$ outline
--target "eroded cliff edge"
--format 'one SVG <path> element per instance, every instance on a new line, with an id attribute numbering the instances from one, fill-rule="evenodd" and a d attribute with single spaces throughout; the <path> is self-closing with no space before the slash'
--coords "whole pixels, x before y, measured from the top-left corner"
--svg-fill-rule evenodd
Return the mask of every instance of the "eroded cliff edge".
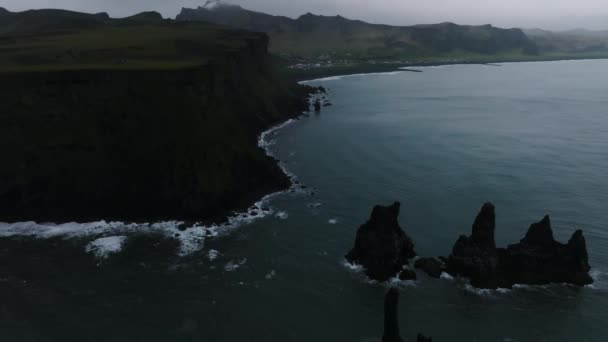
<path id="1" fill-rule="evenodd" d="M 90 53 L 70 47 L 76 61 L 31 69 L 26 58 L 15 68 L 0 72 L 0 153 L 3 165 L 0 169 L 0 221 L 10 222 L 28 220 L 60 222 L 67 221 L 118 220 L 146 222 L 169 219 L 194 220 L 218 220 L 231 211 L 248 205 L 263 195 L 289 187 L 289 181 L 273 159 L 269 158 L 257 144 L 257 136 L 267 128 L 299 114 L 308 107 L 308 89 L 285 80 L 274 70 L 267 52 L 269 39 L 263 34 L 214 28 L 198 27 L 188 24 L 168 28 L 174 31 L 186 27 L 188 34 L 182 39 L 179 34 L 168 44 L 179 57 L 186 56 L 187 64 L 163 60 L 152 67 L 129 58 L 137 49 L 121 51 L 104 66 L 102 60 L 89 63 L 90 59 L 109 52 Z M 21 37 L 4 37 L 4 44 L 11 39 L 18 42 Z M 200 38 L 189 33 L 199 29 Z"/>

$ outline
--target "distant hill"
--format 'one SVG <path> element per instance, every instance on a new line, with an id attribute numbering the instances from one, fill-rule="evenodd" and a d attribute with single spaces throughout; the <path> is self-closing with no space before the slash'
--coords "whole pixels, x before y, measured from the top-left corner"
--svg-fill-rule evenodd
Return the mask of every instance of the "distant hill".
<path id="1" fill-rule="evenodd" d="M 49 33 L 87 29 L 94 28 L 98 28 L 110 25 L 119 25 L 139 23 L 163 22 L 162 16 L 156 12 L 144 12 L 130 17 L 118 19 L 111 19 L 107 13 L 90 14 L 56 9 L 31 10 L 20 12 L 12 12 L 0 7 L 0 35 L 30 34 L 37 33 Z"/>
<path id="2" fill-rule="evenodd" d="M 308 13 L 295 19 L 252 11 L 233 5 L 221 5 L 210 8 L 183 9 L 176 19 L 180 21 L 203 21 L 255 31 L 267 32 L 271 39 L 270 48 L 272 53 L 305 56 L 309 57 L 330 54 L 334 56 L 350 56 L 356 59 L 375 58 L 412 58 L 428 56 L 454 56 L 504 54 L 537 54 L 537 46 L 519 29 L 501 29 L 490 25 L 476 26 L 466 26 L 447 23 L 433 25 L 395 26 L 372 24 L 357 20 L 351 20 L 338 16 L 328 17 Z"/>
<path id="3" fill-rule="evenodd" d="M 221 56 L 223 59 L 230 51 L 240 51 L 249 40 L 268 40 L 262 33 L 231 29 L 222 26 L 200 22 L 177 22 L 173 20 L 165 20 L 158 12 L 144 12 L 130 17 L 117 19 L 110 18 L 107 13 L 93 14 L 81 13 L 62 10 L 33 10 L 15 13 L 0 9 L 0 72 L 13 71 L 38 71 L 94 69 L 175 69 L 205 65 Z"/>
<path id="4" fill-rule="evenodd" d="M 528 29 L 524 31 L 539 47 L 542 51 L 551 52 L 579 53 L 600 52 L 608 52 L 608 31 L 594 31 L 582 29 L 563 31 L 550 31 L 539 29 Z"/>
<path id="5" fill-rule="evenodd" d="M 87 28 L 100 27 L 106 24 L 110 19 L 107 13 L 91 14 L 81 13 L 63 10 L 56 10 L 52 9 L 44 10 L 32 10 L 14 13 L 3 9 L 0 12 L 0 34 L 15 34 L 57 31 Z"/>

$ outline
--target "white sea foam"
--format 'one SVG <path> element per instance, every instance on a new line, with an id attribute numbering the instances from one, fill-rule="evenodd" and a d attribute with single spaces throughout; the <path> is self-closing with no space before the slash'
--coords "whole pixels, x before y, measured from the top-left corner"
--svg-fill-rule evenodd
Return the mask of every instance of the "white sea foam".
<path id="1" fill-rule="evenodd" d="M 0 237 L 27 236 L 44 239 L 56 237 L 71 238 L 81 238 L 89 236 L 98 236 L 107 237 L 137 233 L 155 233 L 179 240 L 180 244 L 179 255 L 187 255 L 202 248 L 206 238 L 220 236 L 244 224 L 250 223 L 273 213 L 271 209 L 266 211 L 262 210 L 275 193 L 264 197 L 245 212 L 237 214 L 229 218 L 224 224 L 216 225 L 205 225 L 195 224 L 185 229 L 180 229 L 185 223 L 181 221 L 170 221 L 153 223 L 129 224 L 121 222 L 110 222 L 102 221 L 87 223 L 66 223 L 62 224 L 29 222 L 7 223 L 0 223 Z M 249 215 L 251 211 L 256 211 L 257 215 Z"/>
<path id="2" fill-rule="evenodd" d="M 334 225 L 338 223 L 338 219 L 332 218 L 333 219 L 329 219 L 328 222 L 330 224 Z"/>
<path id="3" fill-rule="evenodd" d="M 400 277 L 395 276 L 385 283 L 385 287 L 410 287 L 417 286 L 417 284 L 415 280 L 402 280 L 398 278 Z"/>
<path id="4" fill-rule="evenodd" d="M 364 267 L 361 265 L 354 263 L 349 262 L 348 260 L 344 259 L 343 261 L 343 265 L 350 270 L 358 273 L 364 271 Z"/>
<path id="5" fill-rule="evenodd" d="M 468 292 L 471 293 L 481 296 L 488 297 L 492 297 L 494 293 L 494 291 L 489 289 L 483 289 L 477 288 L 473 286 L 469 283 L 465 283 L 463 287 L 462 288 Z"/>
<path id="6" fill-rule="evenodd" d="M 593 280 L 593 283 L 586 286 L 587 287 L 595 290 L 599 290 L 604 289 L 606 284 L 605 275 L 606 273 L 601 270 L 595 268 L 590 271 L 590 275 Z"/>
<path id="7" fill-rule="evenodd" d="M 271 270 L 267 275 L 266 273 L 265 279 L 270 280 L 274 278 L 276 274 L 275 270 Z"/>
<path id="8" fill-rule="evenodd" d="M 301 84 L 306 84 L 314 82 L 317 82 L 332 81 L 344 79 L 345 75 L 340 75 L 342 76 L 334 76 L 321 78 L 310 80 L 302 81 L 298 83 Z"/>
<path id="9" fill-rule="evenodd" d="M 224 270 L 227 272 L 232 272 L 236 270 L 242 266 L 247 262 L 247 259 L 245 258 L 239 261 L 230 261 L 224 266 Z"/>
<path id="10" fill-rule="evenodd" d="M 452 281 L 454 280 L 454 277 L 448 273 L 446 272 L 442 272 L 440 276 L 441 279 Z"/>
<path id="11" fill-rule="evenodd" d="M 210 251 L 209 249 L 207 256 L 210 261 L 213 261 L 219 257 L 220 253 L 219 251 L 212 249 Z"/>
<path id="12" fill-rule="evenodd" d="M 127 236 L 108 236 L 110 237 L 100 238 L 93 241 L 88 244 L 85 249 L 87 253 L 92 253 L 98 258 L 104 259 L 115 253 L 121 251 L 123 246 L 127 239 Z"/>
<path id="13" fill-rule="evenodd" d="M 391 71 L 389 72 L 385 72 L 365 73 L 353 74 L 334 76 L 326 77 L 310 80 L 302 81 L 298 83 L 301 84 L 306 84 L 315 82 L 323 82 L 341 80 L 345 78 L 359 77 L 363 76 L 380 75 L 388 75 L 386 76 L 395 75 L 402 73 L 404 71 Z"/>
<path id="14" fill-rule="evenodd" d="M 288 214 L 286 211 L 281 211 L 276 214 L 276 217 L 283 220 L 287 219 L 289 215 Z"/>

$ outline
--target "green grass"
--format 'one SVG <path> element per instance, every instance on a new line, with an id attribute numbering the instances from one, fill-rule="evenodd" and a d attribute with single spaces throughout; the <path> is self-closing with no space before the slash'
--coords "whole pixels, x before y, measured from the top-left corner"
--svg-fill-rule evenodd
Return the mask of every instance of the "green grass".
<path id="1" fill-rule="evenodd" d="M 108 69 L 126 70 L 157 69 L 177 69 L 203 65 L 217 58 L 241 50 L 246 41 L 243 36 L 259 36 L 258 34 L 233 31 L 202 23 L 163 23 L 150 25 L 112 26 L 51 34 L 0 36 L 0 72 L 49 71 L 91 69 L 99 70 Z"/>

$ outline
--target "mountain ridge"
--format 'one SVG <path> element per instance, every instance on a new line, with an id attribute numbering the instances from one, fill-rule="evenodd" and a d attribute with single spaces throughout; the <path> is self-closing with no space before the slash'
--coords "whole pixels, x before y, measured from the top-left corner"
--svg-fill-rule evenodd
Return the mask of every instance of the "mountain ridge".
<path id="1" fill-rule="evenodd" d="M 537 47 L 525 34 L 521 29 L 504 29 L 486 25 L 475 26 L 450 23 L 428 24 L 409 26 L 394 26 L 382 24 L 373 24 L 358 20 L 352 20 L 339 16 L 324 16 L 307 13 L 295 19 L 248 10 L 236 5 L 217 5 L 210 9 L 201 7 L 195 9 L 183 8 L 176 18 L 177 21 L 203 21 L 266 33 L 271 37 L 271 52 L 278 54 L 317 56 L 329 53 L 339 56 L 351 55 L 361 59 L 373 56 L 374 58 L 417 57 L 457 54 L 477 54 L 518 53 L 532 55 L 537 54 Z"/>

